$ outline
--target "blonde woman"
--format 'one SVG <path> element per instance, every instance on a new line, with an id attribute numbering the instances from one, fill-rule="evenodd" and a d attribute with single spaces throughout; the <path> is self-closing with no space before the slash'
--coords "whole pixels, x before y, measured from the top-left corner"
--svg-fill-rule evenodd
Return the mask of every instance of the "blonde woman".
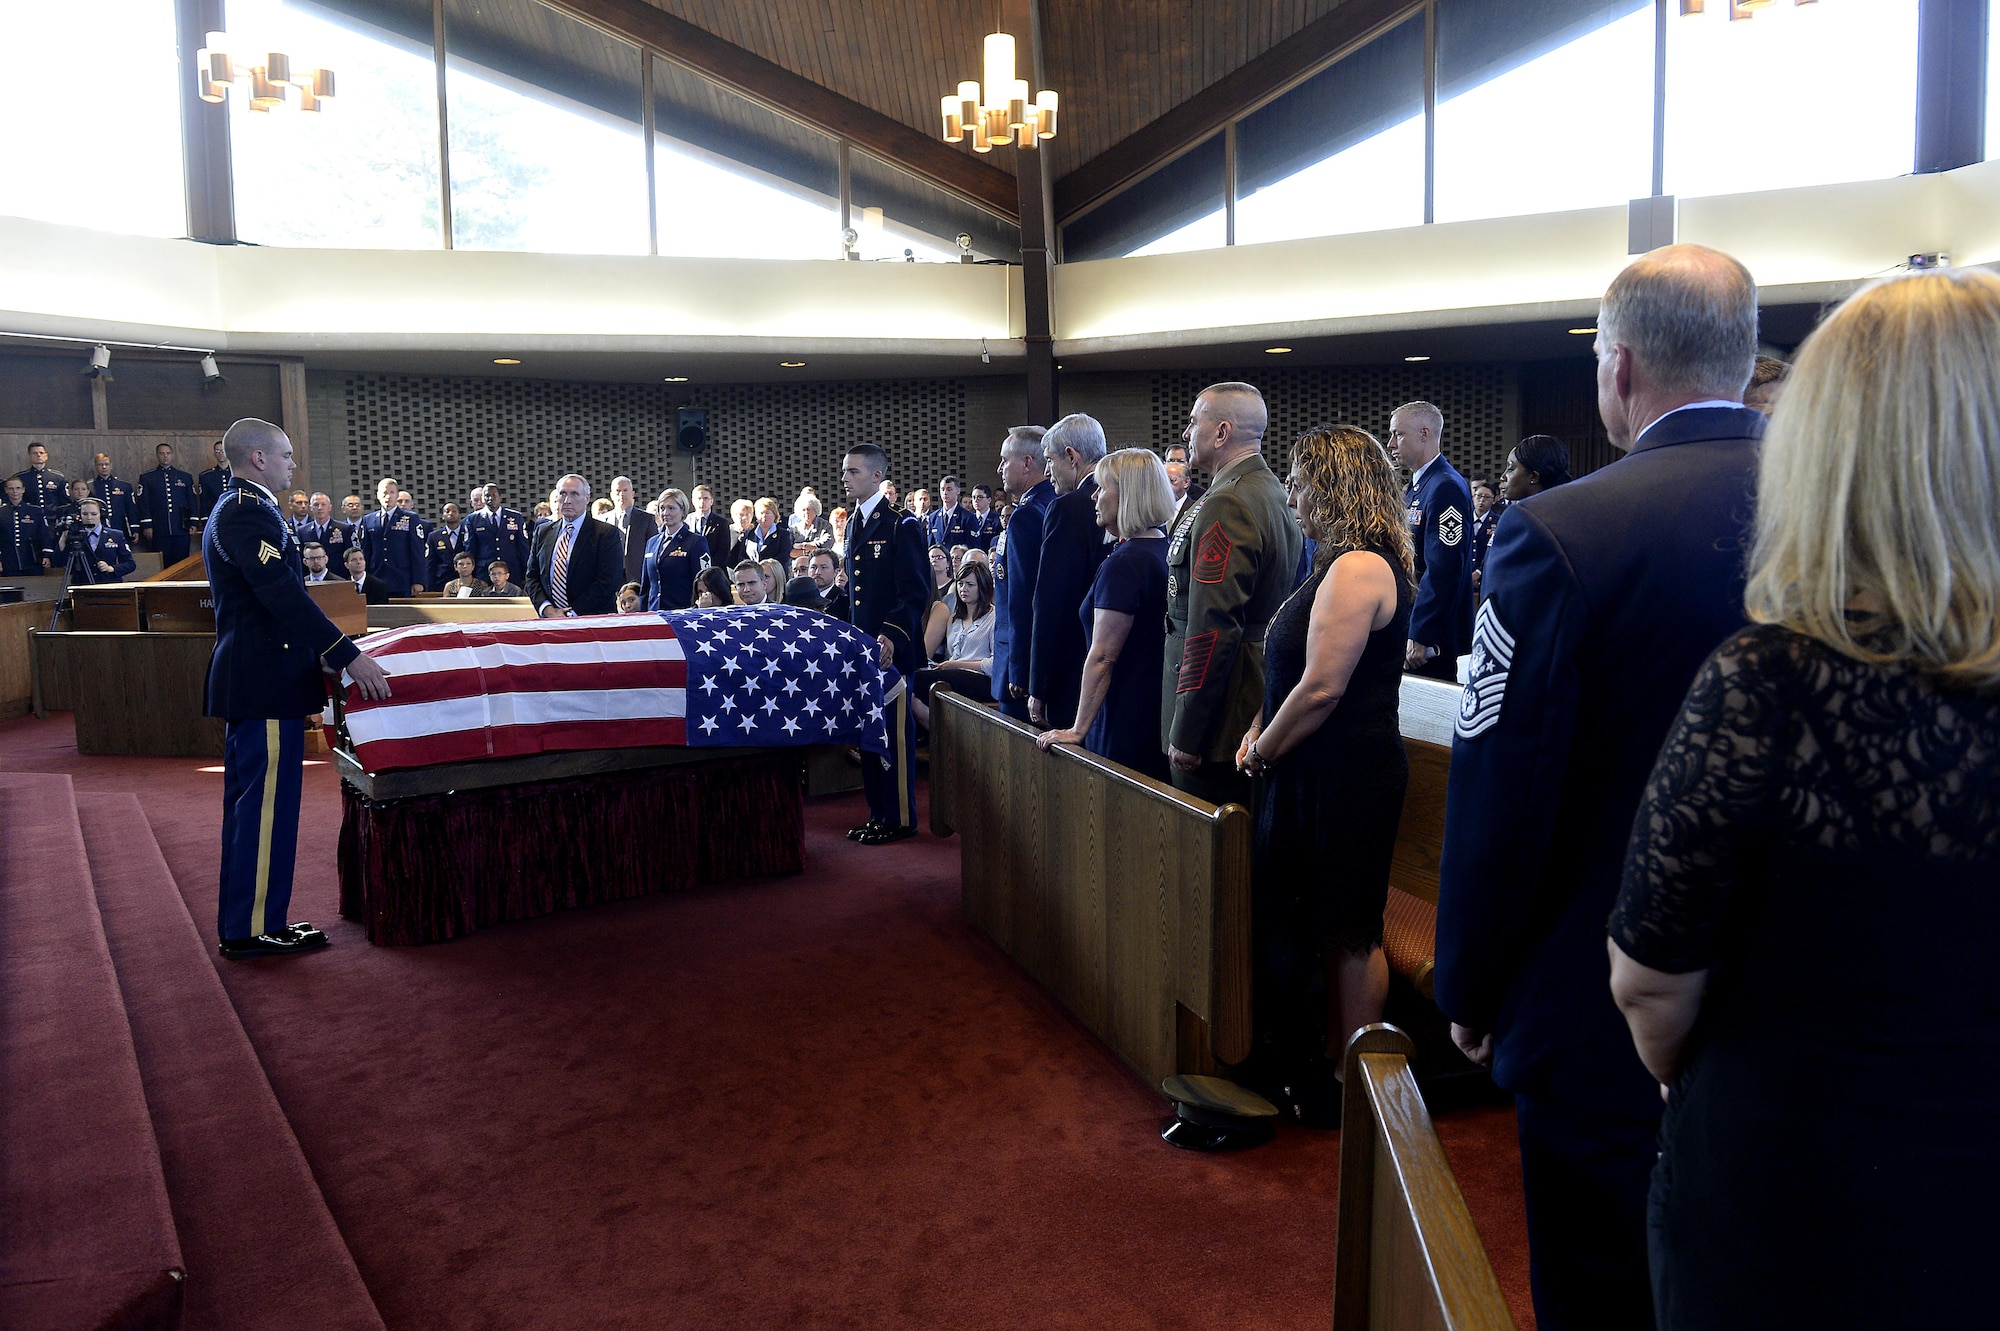
<path id="1" fill-rule="evenodd" d="M 1414 553 L 1402 488 L 1384 446 L 1359 426 L 1337 425 L 1310 430 L 1293 445 L 1286 494 L 1307 538 L 1318 543 L 1310 574 L 1274 616 L 1266 633 L 1265 702 L 1236 753 L 1239 770 L 1262 778 L 1254 843 L 1258 883 L 1292 885 L 1296 896 L 1265 892 L 1262 918 L 1277 976 L 1275 1028 L 1294 1033 L 1294 1053 L 1305 1056 L 1289 1082 L 1290 1109 L 1309 1126 L 1337 1123 L 1337 1061 L 1353 1030 L 1381 1019 L 1389 979 L 1381 945 L 1388 878 L 1409 771 L 1398 716 L 1408 624 L 1416 589 Z M 1313 961 L 1323 967 L 1326 1010 L 1323 1028 L 1304 1009 Z"/>
<path id="2" fill-rule="evenodd" d="M 1654 1299 L 1662 1328 L 1972 1326 L 1991 1319 L 1991 1203 L 2000 1188 L 2000 716 L 2000 276 L 1969 270 L 1908 275 L 1869 287 L 1833 314 L 1802 348 L 1763 445 L 1746 607 L 1753 624 L 1724 642 L 1701 669 L 1659 756 L 1634 827 L 1611 935 L 1612 987 L 1646 1067 L 1670 1090 L 1649 1206 Z"/>
<path id="3" fill-rule="evenodd" d="M 1036 742 L 1044 750 L 1057 743 L 1082 743 L 1088 751 L 1164 782 L 1169 772 L 1159 740 L 1167 589 L 1165 525 L 1172 519 L 1175 504 L 1164 466 L 1148 449 L 1121 449 L 1106 454 L 1095 464 L 1095 522 L 1120 542 L 1106 555 L 1081 606 L 1086 649 L 1074 726 L 1042 733 Z"/>

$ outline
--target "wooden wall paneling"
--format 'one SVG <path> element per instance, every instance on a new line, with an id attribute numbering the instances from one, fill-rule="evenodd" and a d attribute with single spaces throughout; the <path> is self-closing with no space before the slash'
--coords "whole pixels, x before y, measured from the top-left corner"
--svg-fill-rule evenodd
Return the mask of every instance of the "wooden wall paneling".
<path id="1" fill-rule="evenodd" d="M 213 634 L 135 633 L 73 633 L 66 636 L 72 639 L 70 661 L 76 685 L 73 697 L 78 751 L 88 755 L 217 756 L 223 752 L 223 721 L 201 715 Z"/>
<path id="2" fill-rule="evenodd" d="M 37 630 L 47 627 L 52 607 L 46 601 L 25 601 L 0 606 L 0 720 L 25 714 L 32 706 L 33 693 L 32 640 Z"/>
<path id="3" fill-rule="evenodd" d="M 41 443 L 49 449 L 51 468 L 71 479 L 92 474 L 94 453 L 102 450 L 112 457 L 114 474 L 128 482 L 136 482 L 140 473 L 154 469 L 156 445 L 169 442 L 176 450 L 177 466 L 195 476 L 210 465 L 211 445 L 221 432 L 141 431 L 99 433 L 92 431 L 0 430 L 0 472 L 11 476 L 26 466 L 26 449 L 30 443 Z"/>

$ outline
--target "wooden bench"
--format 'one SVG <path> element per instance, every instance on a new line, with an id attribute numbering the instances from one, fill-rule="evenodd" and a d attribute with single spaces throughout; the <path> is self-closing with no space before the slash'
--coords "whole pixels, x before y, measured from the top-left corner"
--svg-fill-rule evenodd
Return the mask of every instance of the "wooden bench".
<path id="1" fill-rule="evenodd" d="M 1393 1026 L 1373 1025 L 1356 1032 L 1345 1052 L 1333 1331 L 1512 1331 L 1515 1326 L 1464 1199 L 1445 1158 L 1410 1066 L 1415 1047 L 1408 1036 Z"/>
<path id="2" fill-rule="evenodd" d="M 1409 762 L 1409 778 L 1392 863 L 1384 921 L 1384 951 L 1392 972 L 1404 978 L 1423 999 L 1431 999 L 1435 956 L 1436 915 L 1453 726 L 1462 694 L 1458 686 L 1407 675 L 1402 682 L 1399 716 Z"/>

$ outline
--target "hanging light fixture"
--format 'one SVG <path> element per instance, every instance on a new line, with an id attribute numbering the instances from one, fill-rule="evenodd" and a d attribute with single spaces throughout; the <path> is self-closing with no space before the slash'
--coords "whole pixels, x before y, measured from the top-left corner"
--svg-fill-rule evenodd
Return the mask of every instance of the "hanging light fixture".
<path id="1" fill-rule="evenodd" d="M 991 33 L 983 40 L 983 82 L 963 81 L 940 101 L 944 142 L 959 143 L 969 138 L 976 153 L 988 153 L 995 147 L 1012 145 L 1033 150 L 1041 140 L 1056 137 L 1058 100 L 1054 91 L 1031 92 L 1028 81 L 1015 76 L 1016 39 L 1004 32 Z"/>
<path id="2" fill-rule="evenodd" d="M 1728 18 L 1732 21 L 1750 20 L 1758 10 L 1769 8 L 1776 0 L 1728 0 Z M 1706 0 L 1679 0 L 1679 7 L 1682 17 L 1706 13 Z M 1816 0 L 1793 0 L 1795 7 L 1816 3 Z"/>
<path id="3" fill-rule="evenodd" d="M 332 69 L 312 66 L 280 50 L 245 54 L 240 62 L 232 53 L 237 45 L 226 32 L 213 31 L 206 34 L 206 44 L 196 55 L 197 92 L 204 102 L 223 103 L 232 84 L 246 84 L 250 110 L 267 113 L 290 104 L 305 112 L 320 112 L 323 101 L 335 96 L 335 77 Z"/>

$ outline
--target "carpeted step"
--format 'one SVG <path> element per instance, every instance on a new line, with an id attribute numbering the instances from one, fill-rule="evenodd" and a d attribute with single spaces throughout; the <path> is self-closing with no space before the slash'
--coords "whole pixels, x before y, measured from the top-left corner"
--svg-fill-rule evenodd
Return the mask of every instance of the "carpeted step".
<path id="1" fill-rule="evenodd" d="M 92 886 L 73 790 L 67 775 L 0 774 L 0 1055 L 0 1325 L 18 1331 L 89 1331 L 94 1328 L 171 1328 L 181 1325 L 183 1263 L 130 1028 Z"/>
<path id="2" fill-rule="evenodd" d="M 104 931 L 116 966 L 187 1268 L 185 1325 L 190 1329 L 323 1328 L 329 1331 L 381 1331 L 383 1324 L 214 967 L 212 942 L 194 925 L 135 795 L 84 795 L 77 802 Z M 248 967 L 293 964 L 280 961 L 241 963 Z"/>

